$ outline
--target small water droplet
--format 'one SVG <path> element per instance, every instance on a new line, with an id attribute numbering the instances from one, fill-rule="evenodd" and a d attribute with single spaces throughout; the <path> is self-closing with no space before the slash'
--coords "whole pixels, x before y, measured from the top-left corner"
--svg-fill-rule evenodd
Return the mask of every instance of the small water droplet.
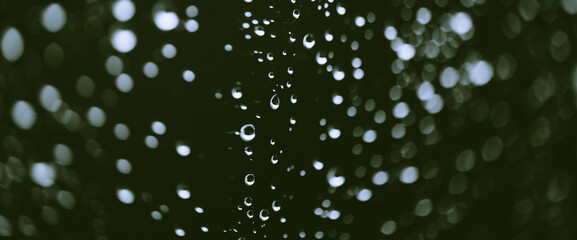
<path id="1" fill-rule="evenodd" d="M 246 175 L 244 180 L 246 185 L 249 186 L 250 186 L 254 185 L 255 181 L 255 177 L 254 174 L 248 174 Z"/>
<path id="2" fill-rule="evenodd" d="M 248 142 L 254 139 L 255 137 L 255 128 L 253 124 L 246 124 L 242 127 L 241 128 L 240 133 L 241 139 L 245 140 L 244 141 Z"/>
<path id="3" fill-rule="evenodd" d="M 273 211 L 278 212 L 281 208 L 280 202 L 278 200 L 274 200 L 272 203 L 272 207 Z"/>
<path id="4" fill-rule="evenodd" d="M 260 36 L 264 36 L 265 32 L 263 27 L 261 26 L 256 26 L 254 31 L 256 35 Z"/>
<path id="5" fill-rule="evenodd" d="M 269 210 L 267 209 L 262 209 L 259 214 L 259 218 L 263 221 L 267 221 L 269 219 L 270 215 Z"/>
<path id="6" fill-rule="evenodd" d="M 250 197 L 245 197 L 244 200 L 244 204 L 248 207 L 252 205 L 253 201 L 254 200 Z"/>
<path id="7" fill-rule="evenodd" d="M 237 87 L 232 88 L 231 93 L 233 97 L 233 98 L 238 99 L 240 99 L 243 95 L 243 94 L 240 87 L 239 86 L 235 86 Z"/>
<path id="8" fill-rule="evenodd" d="M 313 34 L 309 33 L 310 34 L 306 34 L 303 38 L 303 44 L 305 48 L 310 49 L 314 46 L 316 42 Z"/>
<path id="9" fill-rule="evenodd" d="M 246 147 L 245 148 L 245 153 L 247 156 L 251 156 L 253 153 L 252 147 L 248 146 Z"/>
<path id="10" fill-rule="evenodd" d="M 300 10 L 298 9 L 294 9 L 292 13 L 293 17 L 296 19 L 298 19 L 300 16 Z"/>
<path id="11" fill-rule="evenodd" d="M 278 109 L 280 105 L 280 100 L 277 94 L 275 94 L 271 97 L 270 102 L 270 107 L 274 110 Z"/>

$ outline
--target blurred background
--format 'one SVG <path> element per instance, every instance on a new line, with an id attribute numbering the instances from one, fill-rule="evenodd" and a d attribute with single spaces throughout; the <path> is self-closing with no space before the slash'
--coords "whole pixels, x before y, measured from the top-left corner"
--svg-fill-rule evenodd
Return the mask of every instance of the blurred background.
<path id="1" fill-rule="evenodd" d="M 577 238 L 575 179 L 577 171 L 577 54 L 577 0 L 402 0 L 380 1 L 305 0 L 155 1 L 113 0 L 53 1 L 9 0 L 0 3 L 0 238 L 11 239 L 368 239 L 506 239 L 523 240 L 542 239 L 567 240 Z"/>

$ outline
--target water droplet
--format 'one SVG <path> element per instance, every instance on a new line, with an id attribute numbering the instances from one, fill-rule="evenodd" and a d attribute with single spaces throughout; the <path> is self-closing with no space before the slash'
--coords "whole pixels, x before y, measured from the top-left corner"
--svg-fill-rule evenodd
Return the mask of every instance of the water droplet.
<path id="1" fill-rule="evenodd" d="M 171 59 L 175 57 L 177 53 L 177 49 L 176 48 L 173 44 L 167 43 L 162 47 L 161 52 L 164 57 L 168 59 Z"/>
<path id="2" fill-rule="evenodd" d="M 175 232 L 176 235 L 181 237 L 186 235 L 186 233 L 183 229 L 179 228 L 177 228 L 176 227 Z"/>
<path id="3" fill-rule="evenodd" d="M 310 49 L 314 46 L 316 42 L 314 38 L 314 35 L 310 33 L 307 33 L 303 38 L 303 44 L 305 48 Z"/>
<path id="4" fill-rule="evenodd" d="M 247 142 L 248 142 L 254 139 L 255 137 L 255 128 L 253 124 L 246 124 L 240 128 L 240 135 L 241 139 Z"/>
<path id="5" fill-rule="evenodd" d="M 424 217 L 428 215 L 432 212 L 433 208 L 433 204 L 431 200 L 429 199 L 422 199 L 416 204 L 414 212 L 416 216 Z"/>
<path id="6" fill-rule="evenodd" d="M 416 52 L 416 51 L 413 45 L 409 44 L 401 44 L 396 50 L 399 59 L 406 61 L 411 59 L 415 56 Z"/>
<path id="7" fill-rule="evenodd" d="M 42 14 L 41 21 L 45 29 L 50 32 L 58 32 L 63 28 L 66 23 L 67 17 L 66 13 L 64 9 L 60 4 L 56 3 L 52 3 L 46 7 Z"/>
<path id="8" fill-rule="evenodd" d="M 184 157 L 188 156 L 191 152 L 191 148 L 183 143 L 177 143 L 176 146 L 176 150 L 179 155 Z"/>
<path id="9" fill-rule="evenodd" d="M 328 60 L 326 56 L 322 55 L 321 56 L 321 52 L 317 52 L 316 56 L 316 60 L 319 65 L 323 65 L 327 63 Z"/>
<path id="10" fill-rule="evenodd" d="M 346 74 L 342 71 L 336 68 L 333 71 L 333 77 L 336 81 L 340 81 L 344 79 L 345 75 Z"/>
<path id="11" fill-rule="evenodd" d="M 451 67 L 446 67 L 442 72 L 439 79 L 441 84 L 444 88 L 450 88 L 454 87 L 457 83 L 460 77 L 458 71 Z"/>
<path id="12" fill-rule="evenodd" d="M 402 119 L 400 118 L 405 118 L 409 113 L 409 108 L 408 104 L 404 102 L 399 102 L 401 103 L 396 104 L 394 108 L 393 109 L 393 115 L 397 118 Z"/>
<path id="13" fill-rule="evenodd" d="M 105 124 L 106 120 L 106 115 L 102 109 L 97 107 L 90 107 L 87 113 L 87 118 L 90 124 L 91 125 L 95 127 L 101 127 Z"/>
<path id="14" fill-rule="evenodd" d="M 393 26 L 389 26 L 385 28 L 385 32 L 384 33 L 385 37 L 389 40 L 393 40 L 396 39 L 397 35 L 397 30 Z"/>
<path id="15" fill-rule="evenodd" d="M 424 8 L 420 8 L 417 12 L 417 20 L 420 24 L 424 25 L 430 22 L 432 15 L 430 11 L 426 8 L 422 7 Z"/>
<path id="16" fill-rule="evenodd" d="M 123 73 L 116 78 L 116 87 L 122 92 L 127 93 L 131 91 L 133 87 L 134 83 L 132 78 L 130 75 Z"/>
<path id="17" fill-rule="evenodd" d="M 278 200 L 274 200 L 272 203 L 272 207 L 273 211 L 277 212 L 280 211 L 281 207 L 280 202 Z"/>
<path id="18" fill-rule="evenodd" d="M 294 104 L 298 101 L 297 100 L 296 94 L 291 94 L 290 99 L 291 103 Z"/>
<path id="19" fill-rule="evenodd" d="M 120 1 L 115 1 L 112 7 L 112 11 L 113 15 L 118 21 L 123 22 L 130 20 L 134 15 L 135 11 L 135 7 L 133 2 L 128 0 L 118 0 Z"/>
<path id="20" fill-rule="evenodd" d="M 462 12 L 460 12 L 453 15 L 450 20 L 450 25 L 453 31 L 458 34 L 462 35 L 467 33 L 468 32 L 472 29 L 473 25 L 471 18 L 469 14 Z"/>
<path id="21" fill-rule="evenodd" d="M 428 81 L 424 81 L 419 87 L 417 91 L 417 95 L 419 99 L 423 101 L 431 99 L 433 97 L 435 93 L 435 89 L 433 85 L 429 82 Z"/>
<path id="22" fill-rule="evenodd" d="M 12 118 L 16 126 L 24 130 L 30 129 L 35 124 L 36 120 L 36 113 L 32 105 L 25 101 L 20 100 L 15 102 L 12 109 Z"/>
<path id="23" fill-rule="evenodd" d="M 577 13 L 577 1 L 569 0 L 561 0 L 561 5 L 564 10 L 569 14 L 574 15 Z"/>
<path id="24" fill-rule="evenodd" d="M 204 209 L 200 207 L 195 207 L 195 211 L 200 214 L 204 213 Z"/>
<path id="25" fill-rule="evenodd" d="M 293 17 L 296 19 L 298 19 L 300 16 L 300 10 L 298 9 L 294 9 L 292 13 Z"/>
<path id="26" fill-rule="evenodd" d="M 358 200 L 362 202 L 368 201 L 372 196 L 372 191 L 368 189 L 364 189 L 360 190 L 356 197 L 357 197 Z"/>
<path id="27" fill-rule="evenodd" d="M 469 78 L 473 84 L 477 86 L 481 86 L 486 84 L 490 81 L 493 76 L 493 68 L 490 63 L 482 60 L 475 63 L 468 65 L 467 69 L 469 76 Z"/>
<path id="28" fill-rule="evenodd" d="M 269 210 L 265 209 L 262 209 L 259 214 L 259 218 L 263 221 L 267 221 L 269 219 L 270 215 L 270 214 Z"/>
<path id="29" fill-rule="evenodd" d="M 159 11 L 154 14 L 154 22 L 155 24 L 160 30 L 165 31 L 169 31 L 174 29 L 178 26 L 179 22 L 178 16 L 173 12 Z"/>
<path id="30" fill-rule="evenodd" d="M 132 191 L 128 189 L 120 189 L 118 190 L 117 191 L 117 196 L 119 200 L 123 203 L 128 204 L 132 204 L 134 201 L 134 195 Z"/>
<path id="31" fill-rule="evenodd" d="M 58 90 L 54 87 L 50 85 L 46 85 L 40 90 L 39 99 L 41 104 L 43 108 L 50 112 L 55 112 L 59 108 L 62 103 L 60 94 Z"/>
<path id="32" fill-rule="evenodd" d="M 30 172 L 30 176 L 33 181 L 37 184 L 44 187 L 48 187 L 52 186 L 55 182 L 56 178 L 56 170 L 55 170 L 53 165 L 52 164 L 44 163 L 34 163 L 31 167 Z"/>
<path id="33" fill-rule="evenodd" d="M 345 8 L 340 4 L 342 3 L 338 3 L 336 7 L 336 10 L 339 15 L 344 15 L 346 12 L 346 8 Z"/>
<path id="34" fill-rule="evenodd" d="M 358 27 L 362 27 L 364 26 L 366 22 L 365 18 L 361 16 L 357 16 L 355 19 L 355 25 Z"/>
<path id="35" fill-rule="evenodd" d="M 120 123 L 118 124 L 116 124 L 114 128 L 114 135 L 120 140 L 126 140 L 129 138 L 130 134 L 130 130 L 127 125 Z"/>
<path id="36" fill-rule="evenodd" d="M 150 148 L 153 149 L 157 148 L 159 143 L 157 138 L 149 135 L 145 137 L 145 145 Z"/>
<path id="37" fill-rule="evenodd" d="M 16 28 L 10 27 L 4 33 L 2 38 L 1 47 L 3 56 L 10 62 L 14 62 L 19 59 L 22 55 L 24 51 L 24 41 L 21 34 Z"/>
<path id="38" fill-rule="evenodd" d="M 380 231 L 385 235 L 392 235 L 395 231 L 397 227 L 397 225 L 395 221 L 390 220 L 388 221 L 387 221 L 381 226 Z"/>
<path id="39" fill-rule="evenodd" d="M 252 205 L 253 201 L 251 197 L 245 197 L 244 200 L 245 207 L 246 206 L 248 207 Z"/>
<path id="40" fill-rule="evenodd" d="M 254 185 L 255 181 L 255 177 L 254 174 L 247 174 L 244 179 L 244 181 L 247 186 L 251 186 Z"/>
<path id="41" fill-rule="evenodd" d="M 189 199 L 191 196 L 191 194 L 188 188 L 185 184 L 178 184 L 177 187 L 176 192 L 177 190 L 177 195 L 182 199 Z"/>
<path id="42" fill-rule="evenodd" d="M 153 132 L 158 135 L 162 135 L 165 134 L 166 130 L 166 128 L 165 124 L 159 121 L 154 121 L 151 126 Z"/>
<path id="43" fill-rule="evenodd" d="M 128 174 L 130 173 L 132 169 L 132 165 L 131 164 L 128 160 L 124 159 L 118 159 L 116 163 L 116 167 L 119 172 L 124 174 Z"/>
<path id="44" fill-rule="evenodd" d="M 345 177 L 343 176 L 336 176 L 337 171 L 336 168 L 331 168 L 327 173 L 327 180 L 330 186 L 335 187 L 339 187 L 343 185 L 345 181 Z"/>
<path id="45" fill-rule="evenodd" d="M 333 103 L 336 105 L 340 105 L 343 101 L 344 100 L 342 96 L 340 95 L 334 95 L 332 99 Z"/>
<path id="46" fill-rule="evenodd" d="M 151 62 L 147 62 L 143 67 L 143 71 L 145 76 L 149 78 L 154 78 L 158 75 L 159 71 L 159 69 L 157 65 L 155 63 Z"/>
<path id="47" fill-rule="evenodd" d="M 134 34 L 132 30 L 131 30 L 120 29 L 115 31 L 112 35 L 110 40 L 112 45 L 118 52 L 125 53 L 129 52 L 134 49 L 137 43 L 137 38 L 135 34 Z"/>
<path id="48" fill-rule="evenodd" d="M 199 12 L 199 10 L 195 5 L 191 5 L 186 8 L 186 15 L 191 18 L 193 18 L 197 16 Z"/>
<path id="49" fill-rule="evenodd" d="M 417 181 L 419 176 L 419 172 L 417 168 L 410 166 L 403 169 L 399 177 L 401 182 L 406 183 L 404 184 L 409 184 L 413 183 Z"/>
<path id="50" fill-rule="evenodd" d="M 376 131 L 372 130 L 367 130 L 363 135 L 363 141 L 367 143 L 371 143 L 375 141 L 377 137 L 377 135 Z"/>
<path id="51" fill-rule="evenodd" d="M 244 151 L 246 152 L 244 153 L 248 156 L 251 156 L 253 153 L 252 147 L 248 146 L 246 146 Z"/>
<path id="52" fill-rule="evenodd" d="M 280 100 L 277 94 L 275 94 L 271 97 L 270 102 L 270 107 L 274 110 L 278 109 L 280 105 Z"/>
<path id="53" fill-rule="evenodd" d="M 265 34 L 264 27 L 260 26 L 256 26 L 254 30 L 255 34 L 259 36 L 264 36 Z"/>
<path id="54" fill-rule="evenodd" d="M 376 172 L 373 176 L 372 181 L 375 185 L 382 185 L 386 183 L 388 181 L 389 177 L 388 173 L 383 171 L 378 171 L 380 172 Z"/>

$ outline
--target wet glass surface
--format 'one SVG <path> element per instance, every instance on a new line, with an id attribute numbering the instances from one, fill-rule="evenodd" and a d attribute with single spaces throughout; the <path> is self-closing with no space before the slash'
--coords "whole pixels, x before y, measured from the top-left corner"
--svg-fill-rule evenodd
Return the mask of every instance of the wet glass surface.
<path id="1" fill-rule="evenodd" d="M 571 0 L 407 0 L 373 1 L 312 0 L 156 1 L 114 0 L 54 1 L 12 0 L 0 3 L 0 238 L 14 239 L 380 239 L 515 239 L 576 239 L 575 178 L 577 171 L 577 53 L 577 1 Z"/>

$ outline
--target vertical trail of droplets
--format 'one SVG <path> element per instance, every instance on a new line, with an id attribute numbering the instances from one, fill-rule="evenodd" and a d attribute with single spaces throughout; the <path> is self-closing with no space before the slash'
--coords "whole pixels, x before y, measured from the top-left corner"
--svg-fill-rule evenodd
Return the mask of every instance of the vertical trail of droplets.
<path id="1" fill-rule="evenodd" d="M 238 221 L 234 233 L 239 239 L 255 239 L 270 238 L 274 239 L 282 237 L 274 235 L 283 231 L 282 226 L 287 220 L 283 215 L 283 205 L 293 197 L 279 182 L 289 174 L 294 168 L 284 156 L 285 152 L 284 146 L 295 126 L 297 120 L 289 115 L 297 102 L 297 97 L 292 90 L 294 69 L 291 64 L 294 60 L 295 54 L 288 46 L 291 42 L 289 38 L 290 32 L 286 31 L 287 19 L 283 4 L 268 2 L 244 0 L 243 5 L 243 17 L 240 23 L 242 38 L 238 46 L 227 44 L 224 48 L 241 53 L 248 66 L 248 79 L 239 82 L 232 88 L 231 92 L 234 98 L 244 98 L 240 107 L 248 116 L 242 119 L 248 119 L 240 128 L 238 134 L 244 143 L 241 148 L 234 151 L 243 153 L 242 161 L 248 161 L 247 171 L 243 173 L 239 180 L 243 181 L 246 191 L 242 191 L 244 195 L 236 208 L 240 212 Z"/>

